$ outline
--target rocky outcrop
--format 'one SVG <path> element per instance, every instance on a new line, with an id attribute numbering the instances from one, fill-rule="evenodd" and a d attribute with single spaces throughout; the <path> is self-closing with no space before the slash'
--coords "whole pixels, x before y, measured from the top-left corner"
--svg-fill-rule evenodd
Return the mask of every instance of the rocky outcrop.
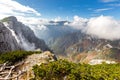
<path id="1" fill-rule="evenodd" d="M 12 35 L 10 31 L 8 31 L 10 30 L 6 28 L 3 23 L 0 22 L 0 53 L 10 51 L 16 50 L 20 50 L 21 49 L 18 44 L 14 37 Z"/>
<path id="2" fill-rule="evenodd" d="M 0 65 L 0 80 L 31 80 L 31 78 L 34 78 L 34 74 L 32 68 L 33 70 L 33 66 L 37 65 L 41 65 L 42 63 L 47 64 L 52 61 L 56 61 L 57 59 L 55 55 L 48 51 L 46 51 L 42 53 L 36 52 L 39 54 L 35 54 L 35 53 L 26 57 L 26 58 L 21 61 L 15 63 L 11 65 L 8 64 L 10 63 L 5 63 Z"/>
<path id="3" fill-rule="evenodd" d="M 57 59 L 55 55 L 48 51 L 46 51 L 40 54 L 33 54 L 29 56 L 24 60 L 24 64 L 22 66 L 21 64 L 21 69 L 26 69 L 27 70 L 27 74 L 24 75 L 19 79 L 24 80 L 29 80 L 29 79 L 34 77 L 34 74 L 32 70 L 33 68 L 33 66 L 37 65 L 41 65 L 42 63 L 46 64 L 53 61 L 56 61 Z"/>
<path id="4" fill-rule="evenodd" d="M 17 45 L 18 43 L 20 47 L 25 50 L 34 50 L 39 48 L 44 51 L 49 50 L 49 49 L 43 40 L 38 38 L 35 36 L 33 31 L 27 26 L 26 26 L 17 20 L 16 17 L 12 16 L 6 18 L 5 17 L 2 21 L 6 27 L 10 30 L 12 34 L 15 38 L 17 42 Z"/>

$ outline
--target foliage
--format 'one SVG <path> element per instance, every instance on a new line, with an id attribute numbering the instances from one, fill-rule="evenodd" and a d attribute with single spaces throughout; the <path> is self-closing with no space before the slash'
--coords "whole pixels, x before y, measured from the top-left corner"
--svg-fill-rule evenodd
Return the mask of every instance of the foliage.
<path id="1" fill-rule="evenodd" d="M 118 60 L 120 60 L 120 56 L 119 58 L 120 54 L 120 49 L 116 48 L 111 48 L 110 50 L 110 54 L 108 56 L 111 58 Z"/>
<path id="2" fill-rule="evenodd" d="M 9 21 L 9 18 L 7 17 L 3 19 L 2 18 L 1 22 L 5 22 Z"/>
<path id="3" fill-rule="evenodd" d="M 42 52 L 38 51 L 26 51 L 18 50 L 20 51 L 16 51 L 8 52 L 0 54 L 0 62 L 1 64 L 7 62 L 12 63 L 10 64 L 14 64 L 14 63 L 23 59 L 29 55 L 34 54 L 38 54 Z"/>
<path id="4" fill-rule="evenodd" d="M 81 64 L 80 64 L 69 62 L 65 60 L 57 60 L 59 61 L 52 62 L 48 64 L 43 64 L 39 66 L 37 65 L 33 67 L 33 71 L 34 71 L 35 78 L 31 80 L 120 80 L 120 64 L 105 64 L 105 63 L 97 65 Z"/>

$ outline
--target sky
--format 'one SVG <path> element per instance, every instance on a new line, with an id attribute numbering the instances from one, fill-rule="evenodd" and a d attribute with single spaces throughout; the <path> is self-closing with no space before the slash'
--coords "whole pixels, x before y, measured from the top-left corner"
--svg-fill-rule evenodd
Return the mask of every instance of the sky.
<path id="1" fill-rule="evenodd" d="M 74 15 L 75 17 L 76 15 L 81 17 L 88 18 L 94 17 L 102 15 L 107 16 L 111 16 L 117 19 L 120 19 L 119 13 L 120 11 L 120 0 L 0 0 L 0 6 L 2 6 L 1 10 L 2 9 L 4 9 L 0 11 L 0 15 L 2 13 L 7 15 L 24 16 L 33 17 L 49 19 L 55 19 L 68 20 L 72 20 Z M 9 5 L 6 5 L 7 4 Z"/>
<path id="2" fill-rule="evenodd" d="M 41 31 L 42 26 L 43 27 L 45 28 L 47 24 L 52 24 L 48 21 L 52 20 L 56 22 L 56 21 L 60 21 L 65 20 L 72 22 L 70 23 L 64 23 L 64 25 L 67 25 L 72 27 L 73 28 L 82 30 L 82 31 L 92 35 L 97 36 L 97 37 L 111 40 L 115 40 L 120 39 L 120 0 L 0 0 L 0 19 L 5 18 L 3 17 L 13 16 L 17 17 L 18 21 L 22 22 L 23 23 L 28 26 L 32 27 L 34 29 L 37 27 L 35 26 L 43 25 L 39 27 Z"/>
<path id="3" fill-rule="evenodd" d="M 61 17 L 62 19 L 69 18 L 71 19 L 74 15 L 77 15 L 81 17 L 88 18 L 96 16 L 103 15 L 112 16 L 119 19 L 120 17 L 117 16 L 119 16 L 120 8 L 120 0 L 15 0 L 18 2 L 24 5 L 29 6 L 33 8 L 39 12 L 40 14 L 41 12 L 41 16 L 45 18 L 52 18 Z"/>

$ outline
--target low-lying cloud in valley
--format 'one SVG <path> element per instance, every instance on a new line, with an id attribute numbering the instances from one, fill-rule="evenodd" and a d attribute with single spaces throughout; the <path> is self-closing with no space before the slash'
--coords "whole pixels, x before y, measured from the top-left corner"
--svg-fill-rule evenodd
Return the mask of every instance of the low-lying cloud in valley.
<path id="1" fill-rule="evenodd" d="M 86 33 L 86 34 L 93 35 L 95 37 L 105 39 L 112 40 L 116 40 L 120 39 L 120 21 L 116 20 L 113 18 L 109 16 L 104 16 L 102 15 L 98 17 L 95 17 L 88 19 L 81 18 L 77 16 L 76 15 L 76 19 L 74 16 L 74 21 L 68 24 L 64 24 L 67 25 L 68 25 L 74 28 L 74 29 L 78 29 Z"/>
<path id="2" fill-rule="evenodd" d="M 120 21 L 116 20 L 113 18 L 109 16 L 103 16 L 93 17 L 89 19 L 80 17 L 78 16 L 74 16 L 72 22 L 68 22 L 70 21 L 64 23 L 65 26 L 69 26 L 68 28 L 72 27 L 74 29 L 81 30 L 81 31 L 86 33 L 87 34 L 92 35 L 98 38 L 113 40 L 115 40 L 120 39 Z M 50 24 L 58 25 L 60 25 L 55 22 L 62 20 L 60 19 L 62 18 L 58 17 L 55 19 L 54 20 L 52 19 L 54 23 L 50 23 L 50 20 L 39 17 L 42 15 L 34 9 L 28 6 L 23 5 L 14 0 L 1 0 L 0 3 L 1 8 L 0 15 L 1 15 L 0 17 L 1 19 L 5 17 L 12 16 L 10 15 L 15 16 L 19 19 L 18 20 L 22 22 L 30 27 L 31 27 L 32 30 L 34 30 L 35 34 L 39 36 L 40 35 L 36 33 L 41 30 L 42 31 L 43 29 L 44 33 L 46 31 L 46 34 L 45 35 L 50 34 L 47 31 L 49 31 L 47 27 L 49 27 L 46 25 L 52 25 Z M 103 2 L 112 2 L 117 1 L 119 0 L 100 0 Z M 99 11 L 108 10 L 106 9 L 98 9 L 100 10 L 96 10 Z M 43 37 L 44 35 L 45 34 L 41 34 Z M 110 9 L 112 8 L 107 8 Z"/>
<path id="3" fill-rule="evenodd" d="M 86 29 L 87 27 L 86 32 L 88 34 L 90 34 L 98 37 L 99 38 L 107 39 L 111 40 L 115 40 L 120 39 L 120 22 L 116 20 L 111 17 L 105 16 L 99 16 L 101 17 L 91 18 L 88 23 Z"/>

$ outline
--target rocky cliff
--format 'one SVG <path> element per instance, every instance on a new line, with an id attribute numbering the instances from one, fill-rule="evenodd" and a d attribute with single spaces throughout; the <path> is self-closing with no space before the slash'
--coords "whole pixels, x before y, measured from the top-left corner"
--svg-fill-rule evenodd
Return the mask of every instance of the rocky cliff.
<path id="1" fill-rule="evenodd" d="M 0 37 L 1 35 L 0 42 L 0 50 L 1 52 L 15 50 L 21 49 L 26 50 L 34 50 L 39 48 L 40 49 L 44 51 L 46 50 L 50 50 L 49 49 L 45 43 L 44 40 L 40 39 L 39 39 L 35 36 L 33 31 L 28 27 L 23 24 L 16 19 L 16 17 L 12 16 L 5 18 L 1 20 L 0 27 Z"/>
<path id="2" fill-rule="evenodd" d="M 10 33 L 9 29 L 6 28 L 3 23 L 0 22 L 0 53 L 3 52 L 10 51 L 17 50 L 21 49 L 14 37 L 13 38 L 11 31 Z"/>

